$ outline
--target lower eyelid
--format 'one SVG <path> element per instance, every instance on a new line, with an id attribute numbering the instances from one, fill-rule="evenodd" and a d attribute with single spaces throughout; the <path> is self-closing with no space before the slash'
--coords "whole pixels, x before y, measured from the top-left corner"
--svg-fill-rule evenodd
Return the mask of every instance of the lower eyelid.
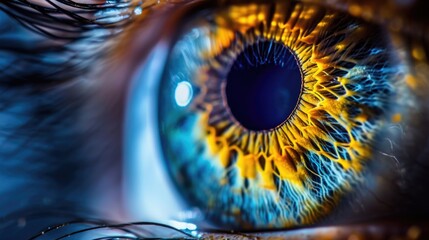
<path id="1" fill-rule="evenodd" d="M 429 237 L 429 230 L 428 232 L 429 223 L 424 221 L 411 223 L 403 220 L 390 220 L 386 221 L 383 220 L 379 221 L 372 221 L 360 224 L 345 224 L 329 226 L 312 227 L 300 229 L 294 229 L 283 231 L 236 233 L 212 233 L 208 232 L 200 234 L 202 238 L 270 238 L 293 239 L 306 239 L 310 240 L 327 239 L 345 239 L 352 240 L 375 239 L 425 239 Z"/>

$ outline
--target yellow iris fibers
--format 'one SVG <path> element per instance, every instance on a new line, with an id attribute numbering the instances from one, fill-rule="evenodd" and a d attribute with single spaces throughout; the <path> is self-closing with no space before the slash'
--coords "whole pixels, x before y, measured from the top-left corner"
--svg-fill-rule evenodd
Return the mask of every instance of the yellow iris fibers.
<path id="1" fill-rule="evenodd" d="M 196 102 L 204 106 L 205 110 L 202 114 L 198 128 L 202 127 L 200 139 L 208 144 L 210 159 L 217 159 L 226 169 L 234 154 L 241 178 L 253 181 L 251 187 L 258 187 L 275 192 L 279 190 L 275 186 L 274 175 L 287 182 L 300 193 L 305 201 L 306 215 L 302 216 L 302 224 L 309 224 L 329 212 L 343 191 L 350 189 L 350 175 L 357 181 L 363 169 L 363 164 L 371 155 L 370 141 L 375 137 L 373 131 L 365 131 L 361 134 L 365 139 L 356 139 L 352 132 L 354 128 L 368 119 L 372 111 L 361 104 L 347 100 L 356 93 L 345 86 L 352 81 L 347 76 L 336 78 L 327 73 L 341 53 L 342 55 L 357 42 L 362 41 L 368 36 L 365 27 L 350 28 L 346 38 L 323 52 L 317 51 L 317 42 L 328 25 L 332 24 L 334 13 L 324 12 L 316 6 L 300 4 L 277 3 L 274 14 L 270 14 L 270 5 L 259 4 L 230 6 L 215 15 L 216 29 L 212 34 L 209 51 L 201 52 L 201 58 L 207 60 L 208 65 L 202 67 L 195 75 L 196 81 L 202 87 L 200 96 L 196 97 Z M 281 42 L 292 50 L 300 63 L 303 75 L 303 92 L 295 112 L 282 124 L 274 129 L 263 131 L 254 131 L 244 128 L 233 118 L 221 121 L 211 120 L 213 105 L 209 102 L 204 102 L 207 83 L 207 68 L 217 69 L 223 67 L 218 62 L 210 60 L 219 55 L 235 41 L 236 31 L 247 37 L 257 36 Z M 309 177 L 311 170 L 306 164 L 304 157 L 305 152 L 312 152 L 340 165 L 349 178 L 345 178 L 340 188 L 334 192 L 329 201 L 322 202 L 310 192 Z M 350 142 L 338 142 L 317 121 L 322 121 L 325 113 L 329 115 L 347 131 Z M 323 140 L 334 145 L 336 153 L 323 151 Z M 349 153 L 350 159 L 344 159 L 338 150 L 339 146 Z M 361 110 L 359 114 L 352 116 L 347 111 L 350 107 Z M 286 20 L 284 12 L 294 11 Z M 359 68 L 345 69 L 351 74 Z M 344 59 L 355 64 L 355 59 Z M 223 98 L 223 104 L 228 110 L 225 98 Z M 292 220 L 286 226 L 296 225 Z M 245 34 L 253 30 L 253 35 Z M 340 87 L 344 91 L 335 91 Z"/>

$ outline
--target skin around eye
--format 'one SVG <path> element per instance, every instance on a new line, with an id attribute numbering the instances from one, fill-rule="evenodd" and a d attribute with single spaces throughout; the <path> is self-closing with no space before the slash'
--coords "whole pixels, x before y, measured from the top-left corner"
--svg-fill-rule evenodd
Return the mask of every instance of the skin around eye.
<path id="1" fill-rule="evenodd" d="M 381 135 L 395 106 L 391 100 L 399 94 L 395 88 L 397 77 L 398 67 L 390 55 L 391 49 L 380 28 L 345 15 L 313 4 L 279 2 L 271 4 L 232 5 L 191 20 L 173 47 L 160 88 L 159 99 L 159 120 L 161 140 L 165 158 L 173 178 L 187 199 L 203 210 L 209 219 L 224 227 L 243 229 L 265 229 L 303 226 L 319 222 L 333 211 L 342 198 L 362 183 L 367 164 L 372 157 L 377 138 Z M 279 102 L 266 100 L 284 90 L 299 91 L 296 107 L 273 125 L 254 127 L 246 123 L 251 120 L 259 124 L 270 116 L 262 111 L 270 107 L 279 105 L 276 111 L 282 111 L 287 107 L 282 104 L 295 105 L 283 100 Z M 249 101 L 259 96 L 250 94 L 250 99 L 239 103 L 235 109 L 230 107 L 237 103 L 228 87 L 239 78 L 243 88 L 255 83 L 254 90 L 248 89 L 235 98 L 245 98 L 250 90 L 261 95 L 254 105 L 246 106 Z M 292 81 L 297 78 L 302 84 L 279 86 L 269 90 L 263 90 L 279 76 L 270 76 L 274 66 L 279 66 L 283 81 Z M 193 94 L 188 96 L 186 105 L 178 103 L 175 93 L 184 82 Z M 282 61 L 278 53 L 281 49 L 273 45 L 288 48 L 293 56 L 292 61 Z M 255 74 L 230 77 L 237 64 Z M 287 68 L 298 64 L 301 74 L 296 76 Z M 240 86 L 235 86 L 234 91 L 240 91 Z M 239 113 L 244 113 L 245 117 L 237 117 Z"/>

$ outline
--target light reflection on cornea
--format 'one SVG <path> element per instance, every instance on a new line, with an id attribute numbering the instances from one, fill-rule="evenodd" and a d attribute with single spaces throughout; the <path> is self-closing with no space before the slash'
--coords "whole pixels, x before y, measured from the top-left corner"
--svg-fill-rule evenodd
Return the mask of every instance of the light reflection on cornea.
<path id="1" fill-rule="evenodd" d="M 186 81 L 182 81 L 178 83 L 175 90 L 175 100 L 178 106 L 183 107 L 187 106 L 191 101 L 193 96 L 193 92 L 192 87 L 190 83 Z"/>

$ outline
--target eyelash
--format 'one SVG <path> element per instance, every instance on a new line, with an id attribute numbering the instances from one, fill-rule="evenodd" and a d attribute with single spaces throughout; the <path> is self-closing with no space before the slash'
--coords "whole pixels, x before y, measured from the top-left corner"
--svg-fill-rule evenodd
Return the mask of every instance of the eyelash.
<path id="1" fill-rule="evenodd" d="M 16 0 L 2 3 L 5 5 L 0 5 L 0 9 L 7 13 L 23 25 L 31 30 L 50 38 L 72 41 L 75 41 L 85 37 L 82 33 L 96 29 L 109 29 L 113 31 L 123 28 L 132 21 L 133 10 L 140 5 L 134 3 L 132 0 L 119 3 L 91 4 L 84 4 L 66 0 L 46 1 L 44 5 L 35 4 L 25 0 Z M 92 19 L 88 16 L 95 16 L 101 13 L 105 15 L 101 18 L 96 18 Z M 126 15 L 123 17 L 118 19 L 118 15 Z"/>

